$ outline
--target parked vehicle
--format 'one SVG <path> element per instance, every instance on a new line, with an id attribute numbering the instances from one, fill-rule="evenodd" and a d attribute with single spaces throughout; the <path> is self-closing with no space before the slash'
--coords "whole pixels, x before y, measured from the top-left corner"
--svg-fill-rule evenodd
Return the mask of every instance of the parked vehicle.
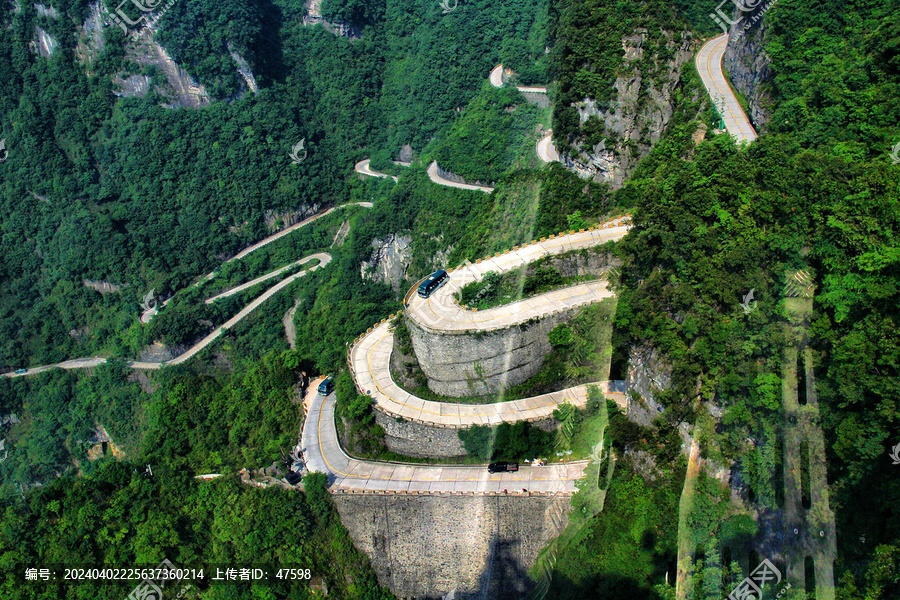
<path id="1" fill-rule="evenodd" d="M 27 373 L 28 369 L 24 368 L 22 368 L 14 371 L 14 374 L 19 375 L 21 375 Z"/>
<path id="2" fill-rule="evenodd" d="M 512 462 L 496 462 L 488 465 L 488 472 L 491 473 L 514 472 L 518 471 L 519 467 L 518 463 Z"/>

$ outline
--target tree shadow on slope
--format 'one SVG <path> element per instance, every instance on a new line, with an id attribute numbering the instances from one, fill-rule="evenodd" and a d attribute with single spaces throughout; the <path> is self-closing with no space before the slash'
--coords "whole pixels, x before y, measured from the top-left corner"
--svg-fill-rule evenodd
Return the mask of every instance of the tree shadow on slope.
<path id="1" fill-rule="evenodd" d="M 566 577 L 554 578 L 547 596 L 547 600 L 589 600 L 593 599 L 612 600 L 663 600 L 663 596 L 653 589 L 649 589 L 632 579 L 618 575 L 599 573 L 591 576 L 581 581 L 576 582 Z"/>
<path id="2" fill-rule="evenodd" d="M 521 540 L 505 538 L 493 535 L 490 545 L 490 552 L 486 568 L 479 579 L 479 588 L 477 593 L 471 594 L 455 594 L 457 599 L 476 600 L 492 599 L 501 600 L 515 600 L 527 598 L 534 583 L 527 574 L 526 568 L 522 565 L 520 553 Z"/>

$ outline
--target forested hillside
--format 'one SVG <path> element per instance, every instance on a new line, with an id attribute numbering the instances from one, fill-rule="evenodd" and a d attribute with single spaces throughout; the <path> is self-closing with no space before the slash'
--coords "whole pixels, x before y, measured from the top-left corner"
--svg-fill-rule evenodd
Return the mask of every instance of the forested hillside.
<path id="1" fill-rule="evenodd" d="M 900 175 L 889 154 L 900 137 L 898 108 L 893 99 L 900 83 L 895 33 L 900 13 L 891 2 L 824 6 L 802 1 L 779 4 L 766 14 L 766 48 L 772 60 L 777 104 L 768 134 L 743 151 L 721 136 L 694 149 L 686 131 L 661 142 L 616 197 L 634 206 L 635 229 L 622 245 L 626 259 L 616 328 L 623 345 L 649 344 L 662 350 L 672 368 L 672 387 L 661 395 L 666 406 L 665 421 L 704 423 L 704 452 L 715 460 L 733 460 L 761 504 L 778 486 L 782 353 L 788 273 L 808 268 L 815 286 L 815 306 L 808 326 L 809 342 L 815 350 L 816 387 L 824 416 L 832 508 L 838 515 L 838 557 L 834 572 L 845 598 L 888 598 L 900 593 L 896 558 L 900 542 L 896 521 L 897 482 L 887 452 L 897 442 L 900 402 L 897 307 L 900 296 L 896 245 L 900 228 Z M 742 297 L 754 288 L 759 309 L 746 317 L 741 308 Z M 708 406 L 725 409 L 719 425 L 709 417 Z"/>
<path id="2" fill-rule="evenodd" d="M 103 49 L 86 62 L 76 47 L 90 7 L 87 0 L 52 0 L 60 18 L 45 16 L 31 3 L 0 11 L 0 132 L 9 152 L 0 173 L 0 371 L 94 354 L 132 360 L 154 342 L 180 347 L 214 330 L 260 292 L 256 288 L 209 306 L 206 292 L 245 281 L 317 251 L 331 254 L 331 264 L 297 281 L 188 364 L 138 376 L 120 359 L 88 372 L 54 372 L 0 383 L 0 418 L 16 414 L 21 422 L 0 425 L 8 458 L 1 463 L 3 597 L 64 597 L 56 586 L 27 595 L 20 587 L 22 567 L 79 555 L 87 562 L 283 562 L 314 569 L 334 598 L 384 598 L 364 557 L 354 550 L 318 478 L 308 479 L 306 492 L 258 489 L 239 483 L 238 470 L 266 468 L 295 442 L 303 408 L 296 402 L 299 373 L 336 373 L 347 390 L 346 344 L 400 307 L 400 297 L 383 281 L 364 280 L 359 269 L 377 241 L 398 233 L 412 238 L 402 289 L 425 274 L 631 209 L 634 229 L 617 247 L 622 266 L 614 328 L 613 378 L 624 378 L 631 349 L 654 348 L 671 369 L 671 385 L 656 396 L 665 411 L 647 428 L 614 414 L 609 429 L 620 459 L 604 509 L 557 562 L 547 598 L 669 599 L 677 545 L 677 511 L 687 468 L 678 427 L 692 426 L 705 459 L 731 466 L 750 491 L 747 513 L 729 513 L 729 489 L 700 476 L 693 519 L 711 557 L 718 542 L 752 539 L 759 527 L 747 514 L 769 514 L 779 484 L 786 274 L 804 268 L 815 282 L 814 310 L 808 321 L 838 530 L 838 598 L 851 600 L 900 598 L 899 484 L 887 451 L 900 441 L 900 382 L 898 346 L 900 174 L 889 153 L 900 140 L 900 8 L 888 0 L 823 4 L 813 0 L 781 0 L 765 13 L 765 49 L 772 62 L 773 111 L 766 134 L 746 149 L 713 132 L 713 113 L 690 60 L 672 78 L 666 127 L 639 132 L 648 152 L 620 188 L 581 178 L 561 164 L 539 165 L 533 151 L 538 125 L 552 129 L 560 151 L 615 144 L 597 116 L 582 119 L 576 105 L 590 97 L 598 110 L 615 110 L 615 78 L 666 73 L 675 51 L 717 31 L 707 1 L 474 0 L 446 13 L 432 0 L 324 0 L 322 18 L 353 27 L 354 39 L 303 24 L 303 1 L 176 2 L 158 25 L 156 39 L 213 99 L 203 108 L 168 108 L 161 69 L 131 62 L 121 30 L 105 27 Z M 375 203 L 329 216 L 241 262 L 222 267 L 208 288 L 188 287 L 238 251 L 290 222 L 346 201 Z M 485 80 L 499 62 L 517 73 L 520 84 L 550 84 L 552 109 L 537 109 L 512 88 L 494 89 Z M 424 171 L 431 158 L 458 175 L 497 186 L 493 195 L 435 186 Z M 385 449 L 367 406 L 352 405 L 352 392 L 337 407 L 376 454 Z M 149 325 L 139 324 L 140 300 L 149 290 L 174 299 Z M 366 157 L 402 176 L 399 181 L 355 177 L 353 163 Z M 87 441 L 103 425 L 121 454 L 93 460 Z M 145 96 L 119 97 L 118 77 L 145 74 L 154 82 Z M 38 25 L 60 43 L 47 59 L 31 46 Z M 248 62 L 260 90 L 253 94 L 235 67 L 232 50 Z M 131 588 L 115 585 L 66 597 L 122 598 Z M 282 318 L 294 308 L 295 350 L 289 350 Z M 307 585 L 273 590 L 274 597 L 309 597 Z M 403 168 L 391 165 L 406 144 L 419 161 Z M 759 306 L 747 316 L 739 303 L 752 288 Z M 638 31 L 644 53 L 623 67 Z M 297 165 L 288 154 L 303 139 L 307 157 Z M 191 478 L 210 471 L 225 474 L 212 482 Z M 724 578 L 712 563 L 699 576 Z M 268 597 L 242 588 L 233 597 Z M 84 280 L 112 285 L 101 294 Z M 646 88 L 633 106 L 647 108 Z"/>
<path id="3" fill-rule="evenodd" d="M 137 69 L 125 56 L 126 41 L 118 28 L 105 28 L 105 50 L 85 66 L 76 55 L 77 32 L 87 13 L 87 0 L 57 7 L 71 18 L 48 19 L 30 5 L 20 12 L 3 11 L 0 56 L 2 127 L 11 156 L 2 166 L 3 261 L 0 294 L 0 367 L 11 368 L 123 347 L 125 330 L 138 315 L 138 301 L 149 289 L 171 293 L 267 231 L 266 216 L 290 211 L 307 212 L 341 202 L 351 164 L 366 154 L 392 156 L 407 142 L 418 152 L 477 94 L 489 71 L 503 56 L 518 56 L 523 65 L 543 51 L 541 10 L 535 2 L 465 4 L 448 16 L 432 3 L 390 4 L 384 22 L 377 19 L 384 10 L 373 5 L 371 24 L 356 42 L 302 24 L 302 3 L 178 3 L 161 19 L 159 37 L 170 52 L 215 97 L 235 99 L 194 111 L 158 107 L 161 97 L 153 92 L 142 98 L 116 99 L 112 78 Z M 239 78 L 226 49 L 230 44 L 254 68 L 261 91 L 238 98 Z M 36 23 L 48 28 L 60 43 L 48 60 L 28 49 Z M 121 293 L 102 295 L 82 285 L 83 278 L 127 286 Z M 292 164 L 288 152 L 302 139 L 309 156 L 300 164 Z"/>

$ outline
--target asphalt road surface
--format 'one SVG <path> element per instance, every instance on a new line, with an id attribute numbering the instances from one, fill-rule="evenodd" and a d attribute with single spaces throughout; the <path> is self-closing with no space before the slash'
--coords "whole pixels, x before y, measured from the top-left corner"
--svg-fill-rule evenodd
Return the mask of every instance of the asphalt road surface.
<path id="1" fill-rule="evenodd" d="M 522 463 L 518 472 L 490 474 L 486 465 L 449 466 L 367 461 L 350 458 L 341 448 L 337 434 L 334 415 L 335 395 L 331 394 L 327 398 L 314 394 L 305 422 L 302 437 L 303 453 L 308 470 L 328 473 L 331 490 L 346 489 L 404 492 L 466 492 L 496 494 L 504 492 L 519 494 L 535 492 L 570 493 L 576 492 L 575 481 L 582 477 L 587 461 L 583 461 L 534 467 Z"/>
<path id="2" fill-rule="evenodd" d="M 722 59 L 727 46 L 728 36 L 724 34 L 705 43 L 696 56 L 696 66 L 703 82 L 714 103 L 722 114 L 726 129 L 738 142 L 751 142 L 757 138 L 757 134 L 743 110 L 725 77 L 722 70 Z"/>

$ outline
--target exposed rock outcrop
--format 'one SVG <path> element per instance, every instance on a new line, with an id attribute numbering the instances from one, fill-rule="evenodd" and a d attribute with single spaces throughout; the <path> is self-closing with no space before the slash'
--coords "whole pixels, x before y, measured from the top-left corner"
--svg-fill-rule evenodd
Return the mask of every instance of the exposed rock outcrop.
<path id="1" fill-rule="evenodd" d="M 248 90 L 254 94 L 258 93 L 258 87 L 253 73 L 248 62 L 234 49 L 232 44 L 228 41 L 228 48 L 231 58 L 235 63 L 239 73 L 242 77 Z"/>
<path id="2" fill-rule="evenodd" d="M 328 31 L 338 36 L 345 37 L 352 39 L 359 39 L 361 35 L 359 30 L 353 26 L 337 22 L 329 22 L 322 16 L 321 9 L 322 0 L 308 0 L 306 6 L 306 13 L 303 18 L 303 25 L 321 25 Z"/>
<path id="3" fill-rule="evenodd" d="M 671 366 L 661 357 L 655 348 L 640 346 L 631 348 L 626 383 L 630 394 L 628 411 L 629 419 L 644 426 L 651 427 L 654 419 L 666 408 L 656 400 L 655 394 L 669 387 L 671 380 Z M 641 398 L 635 398 L 631 392 L 636 392 Z"/>
<path id="4" fill-rule="evenodd" d="M 39 15 L 43 17 L 55 19 L 59 19 L 59 13 L 54 7 L 38 3 L 35 3 L 34 6 Z"/>
<path id="5" fill-rule="evenodd" d="M 104 47 L 103 21 L 99 2 L 92 2 L 88 8 L 88 15 L 84 22 L 80 28 L 75 53 L 80 63 L 85 64 L 89 63 L 103 51 Z"/>
<path id="6" fill-rule="evenodd" d="M 276 232 L 293 225 L 315 214 L 319 210 L 319 205 L 301 205 L 295 209 L 279 211 L 269 210 L 264 213 L 264 217 L 266 226 L 269 231 Z"/>
<path id="7" fill-rule="evenodd" d="M 340 247 L 344 242 L 349 234 L 350 230 L 350 221 L 344 221 L 339 228 L 335 234 L 333 241 L 330 247 Z"/>
<path id="8" fill-rule="evenodd" d="M 682 66 L 692 59 L 696 44 L 688 32 L 663 31 L 667 59 L 660 58 L 657 50 L 649 60 L 645 57 L 648 34 L 645 30 L 640 30 L 623 39 L 623 63 L 614 85 L 616 93 L 612 101 L 603 104 L 587 97 L 576 106 L 582 126 L 592 117 L 600 121 L 603 139 L 589 148 L 582 143 L 573 154 L 562 154 L 562 163 L 583 178 L 608 183 L 613 190 L 619 188 L 641 159 L 648 154 L 651 148 L 660 138 L 674 113 L 675 103 L 673 92 L 680 81 Z M 643 65 L 653 65 L 649 72 L 645 71 Z"/>
<path id="9" fill-rule="evenodd" d="M 58 42 L 48 33 L 42 28 L 38 26 L 35 26 L 35 35 L 34 46 L 37 52 L 44 58 L 49 58 L 58 45 Z"/>
<path id="10" fill-rule="evenodd" d="M 397 161 L 401 164 L 410 164 L 414 157 L 414 152 L 412 147 L 409 143 L 402 146 L 402 147 L 397 157 Z"/>
<path id="11" fill-rule="evenodd" d="M 162 70 L 166 77 L 166 87 L 156 90 L 170 100 L 164 107 L 171 108 L 189 107 L 196 108 L 208 105 L 211 99 L 204 87 L 196 81 L 172 59 L 166 50 L 155 39 L 155 25 L 142 28 L 129 36 L 126 51 L 128 60 L 142 66 L 155 66 Z M 146 94 L 149 90 L 149 85 L 135 87 L 136 82 L 131 82 L 131 89 L 120 86 L 116 94 L 120 96 Z M 128 83 L 131 77 L 119 79 Z"/>
<path id="12" fill-rule="evenodd" d="M 108 281 L 83 279 L 83 286 L 91 288 L 102 294 L 115 293 L 120 292 L 128 284 L 114 284 Z"/>
<path id="13" fill-rule="evenodd" d="M 771 62 L 764 50 L 764 37 L 765 27 L 762 15 L 764 7 L 736 22 L 731 28 L 730 39 L 723 58 L 723 66 L 732 85 L 747 99 L 749 110 L 748 116 L 757 132 L 762 133 L 770 117 L 772 104 L 772 90 L 771 83 L 774 76 L 771 67 Z"/>
<path id="14" fill-rule="evenodd" d="M 373 240 L 372 244 L 373 250 L 369 261 L 362 261 L 360 271 L 362 278 L 388 284 L 392 287 L 395 293 L 400 293 L 400 283 L 405 280 L 407 270 L 412 256 L 411 236 L 392 234 L 386 238 Z"/>
<path id="15" fill-rule="evenodd" d="M 133 97 L 142 97 L 149 93 L 151 78 L 145 75 L 132 75 L 125 78 L 116 75 L 112 80 L 114 85 L 118 88 L 115 94 L 120 97 L 130 98 Z"/>

